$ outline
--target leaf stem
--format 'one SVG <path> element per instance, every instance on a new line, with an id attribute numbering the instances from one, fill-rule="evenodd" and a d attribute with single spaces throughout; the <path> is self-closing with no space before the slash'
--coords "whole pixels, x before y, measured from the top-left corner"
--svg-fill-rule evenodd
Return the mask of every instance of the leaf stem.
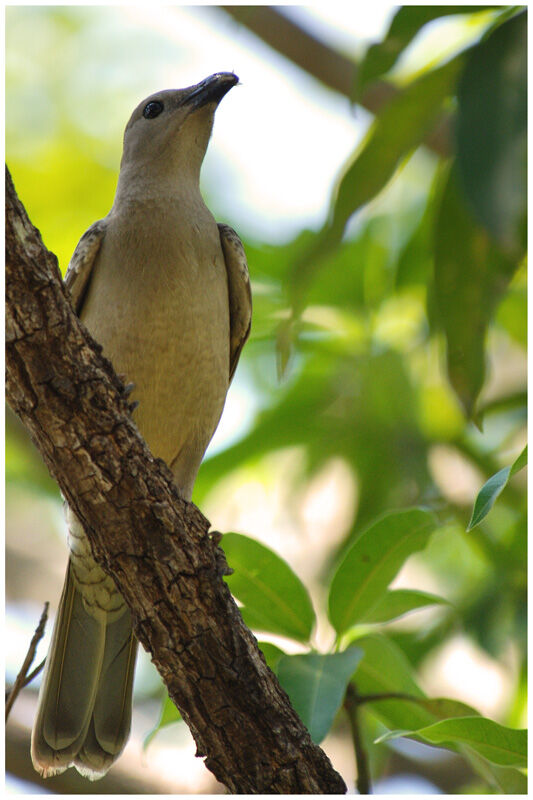
<path id="1" fill-rule="evenodd" d="M 355 701 L 357 705 L 361 705 L 365 703 L 374 702 L 378 702 L 388 700 L 404 700 L 414 702 L 418 702 L 421 698 L 404 693 L 397 693 L 391 692 L 389 693 L 380 693 L 364 695 L 356 695 Z"/>
<path id="2" fill-rule="evenodd" d="M 344 701 L 344 705 L 349 721 L 354 749 L 357 770 L 356 787 L 360 794 L 371 794 L 371 780 L 367 753 L 363 741 L 361 730 L 359 712 L 359 707 L 361 699 L 358 694 L 355 686 L 353 682 L 348 685 Z"/>
<path id="3" fill-rule="evenodd" d="M 349 721 L 354 749 L 357 771 L 356 788 L 360 794 L 372 794 L 370 771 L 367 752 L 363 742 L 359 712 L 359 707 L 366 703 L 379 702 L 389 700 L 404 700 L 410 702 L 419 702 L 422 698 L 404 693 L 389 692 L 359 695 L 356 686 L 353 681 L 348 684 L 344 700 L 344 705 Z"/>

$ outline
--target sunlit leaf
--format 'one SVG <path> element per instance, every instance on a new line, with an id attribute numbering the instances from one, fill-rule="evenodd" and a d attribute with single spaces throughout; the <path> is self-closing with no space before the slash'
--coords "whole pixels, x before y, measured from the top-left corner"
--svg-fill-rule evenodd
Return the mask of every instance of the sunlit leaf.
<path id="1" fill-rule="evenodd" d="M 525 11 L 500 25 L 483 41 L 471 50 L 458 86 L 457 151 L 458 165 L 466 194 L 478 219 L 503 248 L 519 257 L 524 251 L 526 242 L 527 172 L 527 15 Z"/>
<path id="2" fill-rule="evenodd" d="M 466 530 L 471 530 L 481 522 L 487 515 L 493 506 L 497 498 L 501 493 L 507 484 L 510 477 L 527 465 L 527 445 L 512 465 L 501 469 L 495 474 L 489 478 L 480 490 L 476 498 L 471 519 Z"/>
<path id="3" fill-rule="evenodd" d="M 243 605 L 241 611 L 246 624 L 255 630 L 280 634 L 304 642 L 309 640 L 315 621 L 314 611 L 307 590 L 286 562 L 267 547 L 252 539 L 240 534 L 228 533 L 223 536 L 221 543 L 229 565 L 235 572 L 226 579 L 232 593 Z"/>
<path id="4" fill-rule="evenodd" d="M 455 6 L 422 5 L 418 6 L 403 6 L 398 9 L 395 14 L 386 35 L 381 42 L 370 46 L 360 66 L 357 84 L 358 96 L 362 93 L 368 84 L 388 72 L 394 65 L 401 54 L 425 25 L 433 20 L 451 15 L 476 13 L 494 7 L 480 6 Z"/>
<path id="5" fill-rule="evenodd" d="M 526 446 L 511 466 L 510 473 L 510 477 L 511 477 L 527 465 L 527 446 Z"/>
<path id="6" fill-rule="evenodd" d="M 395 619 L 415 610 L 431 605 L 440 604 L 447 604 L 447 601 L 443 598 L 433 594 L 416 590 L 402 589 L 388 591 L 383 595 L 381 600 L 364 615 L 361 621 L 368 623 L 386 622 Z"/>
<path id="7" fill-rule="evenodd" d="M 523 730 L 512 729 L 480 716 L 473 716 L 442 720 L 432 725 L 413 731 L 394 731 L 384 735 L 379 741 L 402 737 L 416 738 L 437 745 L 466 745 L 484 758 L 493 763 L 502 766 L 527 767 L 527 732 Z"/>
<path id="8" fill-rule="evenodd" d="M 327 734 L 342 703 L 347 685 L 362 656 L 362 651 L 356 647 L 351 647 L 343 652 L 331 654 L 310 653 L 301 655 L 285 656 L 280 659 L 278 666 L 278 679 L 289 696 L 292 704 L 309 731 L 314 742 L 320 743 Z"/>
<path id="9" fill-rule="evenodd" d="M 383 598 L 387 587 L 408 557 L 425 546 L 436 525 L 436 520 L 433 514 L 420 508 L 385 515 L 362 534 L 349 549 L 332 579 L 329 597 L 329 617 L 337 633 L 342 633 L 365 617 Z"/>
<path id="10" fill-rule="evenodd" d="M 503 327 L 508 334 L 525 349 L 527 348 L 527 289 L 525 285 L 516 288 L 512 283 L 509 289 L 498 308 L 496 315 L 496 319 L 499 325 Z"/>

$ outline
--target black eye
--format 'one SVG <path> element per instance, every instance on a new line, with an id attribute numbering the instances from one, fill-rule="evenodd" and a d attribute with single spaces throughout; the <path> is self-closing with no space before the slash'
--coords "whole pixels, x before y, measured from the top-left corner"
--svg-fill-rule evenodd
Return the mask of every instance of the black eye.
<path id="1" fill-rule="evenodd" d="M 148 103 L 145 107 L 143 111 L 143 116 L 147 119 L 151 119 L 156 117 L 162 112 L 164 108 L 163 103 L 157 101 L 153 101 Z"/>

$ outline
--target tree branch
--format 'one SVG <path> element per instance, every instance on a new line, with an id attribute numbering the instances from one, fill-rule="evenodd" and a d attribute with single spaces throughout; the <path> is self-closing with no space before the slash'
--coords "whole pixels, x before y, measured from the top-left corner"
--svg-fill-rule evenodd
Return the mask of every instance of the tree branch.
<path id="1" fill-rule="evenodd" d="M 6 360 L 8 401 L 27 427 L 65 498 L 83 522 L 97 562 L 113 577 L 132 612 L 136 635 L 148 651 L 196 741 L 198 754 L 219 780 L 235 793 L 345 793 L 345 785 L 321 749 L 313 743 L 265 660 L 222 579 L 226 560 L 209 531 L 209 523 L 195 506 L 180 499 L 166 464 L 153 458 L 130 417 L 124 387 L 71 308 L 54 256 L 46 250 L 38 232 L 30 223 L 7 172 L 6 181 Z"/>

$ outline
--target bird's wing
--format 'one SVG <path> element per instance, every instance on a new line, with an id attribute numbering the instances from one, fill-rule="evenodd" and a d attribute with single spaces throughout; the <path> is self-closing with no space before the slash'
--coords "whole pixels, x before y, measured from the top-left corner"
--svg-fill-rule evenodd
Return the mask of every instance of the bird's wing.
<path id="1" fill-rule="evenodd" d="M 243 246 L 238 235 L 230 226 L 223 224 L 218 224 L 220 238 L 226 266 L 228 281 L 230 320 L 230 363 L 229 377 L 231 381 L 237 365 L 241 351 L 250 332 L 252 311 L 252 303 L 250 283 L 247 262 Z"/>
<path id="2" fill-rule="evenodd" d="M 99 220 L 92 225 L 83 235 L 77 245 L 69 264 L 65 277 L 65 284 L 70 293 L 73 306 L 75 310 L 79 314 L 87 287 L 92 273 L 92 269 L 104 237 L 107 224 L 105 220 Z"/>

